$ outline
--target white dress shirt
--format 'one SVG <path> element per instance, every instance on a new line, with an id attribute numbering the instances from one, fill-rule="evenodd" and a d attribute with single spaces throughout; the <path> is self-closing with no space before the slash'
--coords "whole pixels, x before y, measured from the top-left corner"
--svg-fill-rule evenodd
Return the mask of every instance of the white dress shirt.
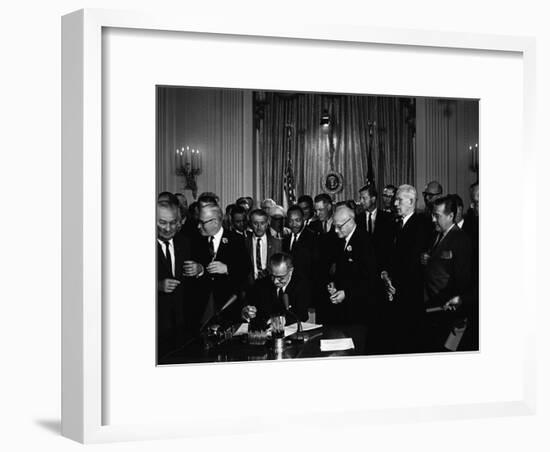
<path id="1" fill-rule="evenodd" d="M 173 239 L 171 239 L 168 241 L 171 258 L 171 261 L 172 275 L 175 275 L 175 252 L 174 248 Z M 157 239 L 159 244 L 160 244 L 162 250 L 165 258 L 166 258 L 166 248 L 165 243 L 162 239 Z"/>
<path id="2" fill-rule="evenodd" d="M 265 234 L 260 238 L 260 254 L 262 269 L 267 268 L 267 235 Z M 252 256 L 254 264 L 254 278 L 257 279 L 258 270 L 256 264 L 256 249 L 258 237 L 256 236 L 252 236 L 252 251 L 253 255 Z"/>

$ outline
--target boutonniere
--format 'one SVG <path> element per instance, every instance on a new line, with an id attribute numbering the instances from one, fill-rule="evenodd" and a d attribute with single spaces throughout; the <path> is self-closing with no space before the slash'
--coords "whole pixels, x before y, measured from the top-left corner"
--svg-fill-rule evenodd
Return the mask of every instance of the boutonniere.
<path id="1" fill-rule="evenodd" d="M 346 249 L 349 253 L 350 252 L 352 251 L 352 246 L 350 245 L 348 245 Z"/>
<path id="2" fill-rule="evenodd" d="M 222 242 L 223 244 L 227 244 L 228 243 L 228 239 L 226 237 L 222 237 Z"/>

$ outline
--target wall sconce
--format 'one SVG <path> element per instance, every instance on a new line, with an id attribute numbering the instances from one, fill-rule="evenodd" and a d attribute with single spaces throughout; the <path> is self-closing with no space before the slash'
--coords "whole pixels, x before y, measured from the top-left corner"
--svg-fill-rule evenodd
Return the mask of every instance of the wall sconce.
<path id="1" fill-rule="evenodd" d="M 197 186 L 196 177 L 202 173 L 202 153 L 197 149 L 192 149 L 188 146 L 184 146 L 180 149 L 176 149 L 175 154 L 175 172 L 176 176 L 183 177 L 185 178 L 185 184 L 184 189 L 188 189 L 192 191 L 193 197 L 196 198 L 197 194 Z"/>

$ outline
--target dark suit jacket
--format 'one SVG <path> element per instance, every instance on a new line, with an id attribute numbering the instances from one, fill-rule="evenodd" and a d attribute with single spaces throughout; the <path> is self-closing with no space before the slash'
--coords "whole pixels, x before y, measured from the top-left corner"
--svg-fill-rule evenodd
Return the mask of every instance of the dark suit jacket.
<path id="1" fill-rule="evenodd" d="M 253 234 L 244 239 L 247 254 L 249 263 L 249 267 L 248 282 L 251 286 L 254 282 L 254 269 L 255 265 L 254 258 L 253 249 L 256 245 L 256 236 Z M 271 256 L 282 251 L 282 240 L 274 237 L 266 233 L 267 241 L 267 248 L 266 265 L 269 266 L 269 260 Z"/>
<path id="2" fill-rule="evenodd" d="M 159 283 L 166 278 L 172 278 L 180 281 L 180 285 L 171 293 L 166 293 L 158 290 L 157 303 L 157 317 L 158 353 L 159 357 L 171 349 L 175 348 L 183 343 L 183 336 L 184 322 L 187 321 L 185 310 L 185 303 L 191 296 L 193 289 L 193 281 L 188 278 L 183 277 L 182 271 L 183 261 L 188 260 L 191 255 L 190 246 L 188 240 L 184 237 L 174 237 L 175 274 L 172 276 L 169 269 L 171 265 L 166 258 L 163 251 L 164 245 L 160 245 L 157 240 L 157 279 Z"/>
<path id="3" fill-rule="evenodd" d="M 397 292 L 394 303 L 400 313 L 405 316 L 413 314 L 422 315 L 424 311 L 423 296 L 423 270 L 420 259 L 422 253 L 427 251 L 432 242 L 431 225 L 427 223 L 426 217 L 414 212 L 402 229 L 395 227 L 393 243 L 387 270 Z"/>
<path id="4" fill-rule="evenodd" d="M 376 220 L 374 224 L 374 232 L 371 237 L 375 251 L 376 258 L 378 265 L 381 269 L 386 268 L 389 264 L 389 260 L 392 244 L 395 226 L 394 216 L 390 213 L 377 209 Z M 358 228 L 366 231 L 367 227 L 367 212 L 362 212 L 357 218 L 357 224 Z"/>
<path id="5" fill-rule="evenodd" d="M 284 314 L 285 310 L 282 300 L 277 298 L 277 289 L 269 276 L 256 281 L 254 285 L 247 295 L 247 305 L 256 306 L 258 321 L 265 322 L 271 315 Z M 310 303 L 310 291 L 308 282 L 295 269 L 291 279 L 285 291 L 289 298 L 289 310 L 302 321 L 308 320 L 308 307 Z M 296 322 L 295 316 L 287 314 L 287 324 Z"/>
<path id="6" fill-rule="evenodd" d="M 425 301 L 428 306 L 441 306 L 455 296 L 460 296 L 465 304 L 469 303 L 471 296 L 472 269 L 471 260 L 471 243 L 468 235 L 455 224 L 441 241 L 429 252 L 430 258 L 424 269 L 425 285 Z"/>
<path id="7" fill-rule="evenodd" d="M 326 296 L 327 303 L 324 322 L 335 324 L 367 324 L 378 295 L 378 288 L 376 263 L 373 246 L 367 232 L 356 228 L 346 247 L 344 239 L 338 239 L 334 263 L 334 274 L 332 279 L 337 290 L 344 290 L 346 299 L 341 303 L 333 305 Z"/>
<path id="8" fill-rule="evenodd" d="M 290 250 L 290 246 L 292 235 L 288 236 L 283 239 L 282 246 L 283 251 L 291 254 L 295 269 L 308 280 L 312 277 L 314 269 L 314 263 L 317 257 L 316 238 L 315 233 L 305 227 L 300 234 L 299 238 L 293 245 L 292 251 Z"/>
<path id="9" fill-rule="evenodd" d="M 220 309 L 231 296 L 235 294 L 242 299 L 247 277 L 250 271 L 250 261 L 244 257 L 246 252 L 243 240 L 232 232 L 224 229 L 222 237 L 214 260 L 219 261 L 227 265 L 228 273 L 223 275 L 211 275 L 206 272 L 198 278 L 198 286 L 197 303 L 203 311 L 210 294 L 214 295 L 215 309 Z M 205 269 L 212 260 L 209 253 L 208 237 L 201 236 L 192 246 L 193 260 L 203 265 Z M 238 318 L 239 302 L 235 302 L 225 314 L 226 318 L 234 319 Z"/>

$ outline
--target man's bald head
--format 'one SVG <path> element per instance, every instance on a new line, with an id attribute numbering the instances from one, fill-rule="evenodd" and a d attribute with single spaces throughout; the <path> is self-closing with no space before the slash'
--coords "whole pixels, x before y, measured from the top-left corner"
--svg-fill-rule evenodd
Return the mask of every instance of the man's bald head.
<path id="1" fill-rule="evenodd" d="M 340 205 L 342 206 L 337 207 L 334 214 L 333 223 L 337 234 L 339 238 L 347 238 L 355 228 L 355 212 L 351 209 L 345 205 Z"/>
<path id="2" fill-rule="evenodd" d="M 425 187 L 423 192 L 423 196 L 426 209 L 431 210 L 433 205 L 434 201 L 443 196 L 443 187 L 439 182 L 434 180 L 428 183 Z"/>

